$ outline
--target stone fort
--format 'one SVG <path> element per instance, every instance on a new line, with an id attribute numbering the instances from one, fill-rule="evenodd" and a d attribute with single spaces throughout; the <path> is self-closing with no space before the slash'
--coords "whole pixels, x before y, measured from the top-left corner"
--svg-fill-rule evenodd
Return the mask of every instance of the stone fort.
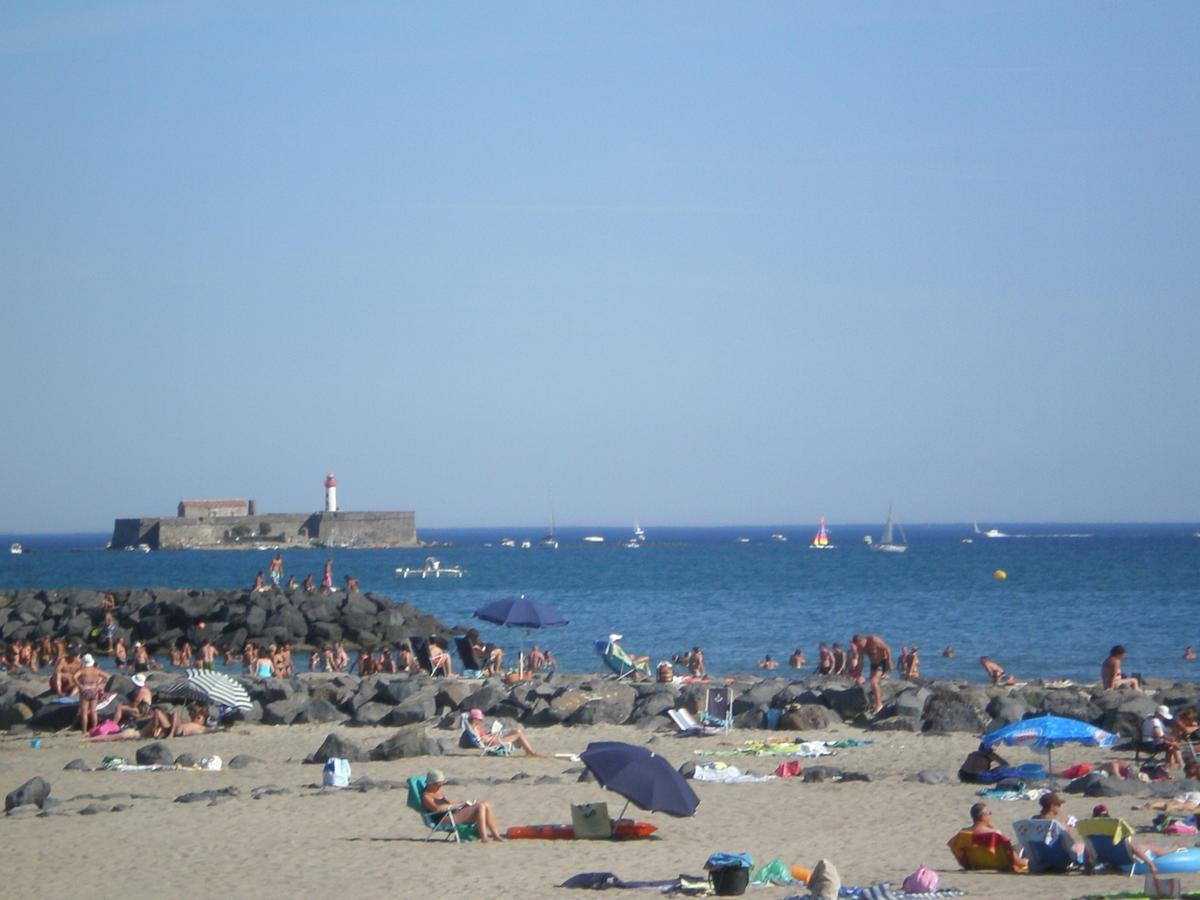
<path id="1" fill-rule="evenodd" d="M 127 518 L 115 519 L 111 549 L 127 549 L 143 544 L 154 550 L 205 548 L 252 548 L 261 544 L 305 546 L 348 547 L 419 547 L 415 524 L 415 513 L 411 511 L 363 512 L 337 510 L 336 485 L 332 472 L 326 479 L 325 511 L 308 513 L 258 513 L 254 500 L 234 499 L 181 500 L 175 517 Z"/>

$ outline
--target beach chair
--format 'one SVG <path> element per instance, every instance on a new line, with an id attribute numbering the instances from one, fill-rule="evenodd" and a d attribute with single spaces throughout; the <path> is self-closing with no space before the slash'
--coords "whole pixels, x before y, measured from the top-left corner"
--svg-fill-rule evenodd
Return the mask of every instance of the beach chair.
<path id="1" fill-rule="evenodd" d="M 709 736 L 719 733 L 722 729 L 702 725 L 696 720 L 690 711 L 685 708 L 667 710 L 668 715 L 676 725 L 679 734 L 690 736 Z"/>
<path id="2" fill-rule="evenodd" d="M 732 728 L 732 707 L 729 687 L 714 687 L 706 689 L 705 700 L 705 707 L 701 714 L 701 722 L 705 725 L 721 729 L 726 733 Z"/>
<path id="3" fill-rule="evenodd" d="M 435 671 L 432 661 L 429 648 L 429 640 L 423 636 L 410 636 L 410 644 L 419 666 L 432 677 L 446 674 L 444 666 L 439 665 Z"/>
<path id="4" fill-rule="evenodd" d="M 622 647 L 607 640 L 596 640 L 594 644 L 594 648 L 613 674 L 607 677 L 614 677 L 618 681 L 634 675 L 639 672 L 648 677 L 650 673 L 649 662 L 637 664 Z"/>
<path id="5" fill-rule="evenodd" d="M 1009 838 L 998 832 L 986 834 L 976 834 L 968 828 L 959 832 L 952 840 L 951 845 L 957 859 L 965 863 L 964 868 L 971 870 L 1024 871 L 1028 865 L 1013 846 Z"/>
<path id="6" fill-rule="evenodd" d="M 431 840 L 441 833 L 446 840 L 452 840 L 457 843 L 478 838 L 478 829 L 474 823 L 455 823 L 453 811 L 448 813 L 442 818 L 435 821 L 434 816 L 426 811 L 422 802 L 422 795 L 426 786 L 425 776 L 415 776 L 408 779 L 407 806 L 419 814 L 423 823 L 431 831 L 425 840 Z"/>
<path id="7" fill-rule="evenodd" d="M 511 742 L 503 742 L 490 746 L 484 744 L 471 724 L 469 713 L 462 713 L 460 717 L 460 735 L 459 744 L 460 748 L 478 750 L 480 756 L 509 756 L 513 754 L 514 746 Z M 497 735 L 503 731 L 503 724 L 497 719 L 493 724 L 491 729 L 492 735 Z"/>
<path id="8" fill-rule="evenodd" d="M 1083 856 L 1075 853 L 1073 837 L 1058 821 L 1051 819 L 1025 819 L 1014 822 L 1013 829 L 1029 862 L 1029 869 L 1031 873 L 1048 872 L 1064 872 L 1083 863 Z"/>
<path id="9" fill-rule="evenodd" d="M 462 676 L 474 678 L 482 677 L 483 664 L 477 658 L 473 647 L 466 636 L 456 636 L 455 641 L 455 647 L 462 666 Z"/>
<path id="10" fill-rule="evenodd" d="M 1133 855 L 1127 840 L 1136 832 L 1124 819 L 1108 817 L 1093 817 L 1079 822 L 1076 828 L 1079 835 L 1084 838 L 1088 846 L 1090 858 L 1111 870 L 1131 875 L 1139 860 Z"/>

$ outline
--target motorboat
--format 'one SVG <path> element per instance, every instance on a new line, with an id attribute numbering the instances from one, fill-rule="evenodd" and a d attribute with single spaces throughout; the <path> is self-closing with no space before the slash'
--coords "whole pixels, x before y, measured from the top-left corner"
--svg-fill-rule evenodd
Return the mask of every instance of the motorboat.
<path id="1" fill-rule="evenodd" d="M 517 545 L 514 539 L 505 537 L 501 539 L 499 543 L 501 547 L 513 548 Z"/>
<path id="2" fill-rule="evenodd" d="M 774 533 L 770 535 L 771 540 L 778 542 L 787 542 L 788 538 L 784 534 L 780 533 Z"/>
<path id="3" fill-rule="evenodd" d="M 604 543 L 605 539 L 603 536 L 597 535 L 587 535 L 582 538 L 582 541 L 586 543 L 599 544 Z"/>
<path id="4" fill-rule="evenodd" d="M 981 531 L 979 528 L 978 523 L 974 523 L 974 533 L 991 539 L 1009 537 L 1009 535 L 995 528 L 988 529 L 987 531 Z"/>
<path id="5" fill-rule="evenodd" d="M 10 553 L 13 555 L 20 555 L 24 552 L 22 545 L 18 542 L 13 542 L 10 547 Z"/>
<path id="6" fill-rule="evenodd" d="M 520 549 L 532 549 L 532 542 L 529 540 L 522 540 L 519 545 Z"/>
<path id="7" fill-rule="evenodd" d="M 826 550 L 831 549 L 837 548 L 830 540 L 828 532 L 826 528 L 826 520 L 822 516 L 819 521 L 819 527 L 810 544 L 810 549 Z"/>
<path id="8" fill-rule="evenodd" d="M 636 549 L 641 548 L 642 544 L 639 540 L 635 538 L 631 538 L 623 543 L 621 547 L 632 549 Z"/>
<path id="9" fill-rule="evenodd" d="M 418 577 L 423 579 L 447 577 L 452 578 L 460 578 L 465 574 L 465 570 L 456 566 L 443 566 L 437 558 L 431 556 L 426 558 L 424 565 L 420 568 L 398 567 L 395 570 L 396 575 L 402 578 Z"/>
<path id="10" fill-rule="evenodd" d="M 633 540 L 639 542 L 644 542 L 646 539 L 645 531 L 641 528 L 640 524 L 635 519 L 633 534 Z"/>
<path id="11" fill-rule="evenodd" d="M 736 540 L 737 543 L 744 544 L 750 544 L 750 538 L 746 537 L 738 537 Z"/>
<path id="12" fill-rule="evenodd" d="M 151 548 L 149 544 L 143 543 L 139 543 L 136 548 L 139 552 L 146 553 L 151 553 Z"/>
<path id="13" fill-rule="evenodd" d="M 868 536 L 867 542 L 871 545 L 871 550 L 888 553 L 904 553 L 907 549 L 907 539 L 902 526 L 898 525 L 894 522 L 893 508 L 889 506 L 888 516 L 880 541 L 871 543 Z M 895 541 L 894 531 L 899 531 L 900 541 Z"/>

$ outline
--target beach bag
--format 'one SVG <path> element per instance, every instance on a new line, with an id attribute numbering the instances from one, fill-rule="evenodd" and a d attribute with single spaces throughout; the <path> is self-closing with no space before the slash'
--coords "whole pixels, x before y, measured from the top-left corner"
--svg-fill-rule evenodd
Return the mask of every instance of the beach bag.
<path id="1" fill-rule="evenodd" d="M 571 805 L 571 816 L 575 839 L 606 839 L 612 837 L 612 825 L 608 811 L 607 802 Z"/>
<path id="2" fill-rule="evenodd" d="M 351 770 L 349 760 L 342 758 L 330 758 L 326 763 L 324 768 L 323 783 L 327 786 L 338 788 L 345 788 L 349 786 Z"/>
<path id="3" fill-rule="evenodd" d="M 799 760 L 788 760 L 779 764 L 774 773 L 778 777 L 784 778 L 797 777 L 801 775 L 803 771 L 803 766 Z"/>
<path id="4" fill-rule="evenodd" d="M 1153 873 L 1146 873 L 1143 893 L 1150 898 L 1181 898 L 1181 884 L 1179 879 L 1159 877 Z"/>
<path id="5" fill-rule="evenodd" d="M 934 893 L 938 888 L 939 877 L 937 872 L 922 864 L 904 880 L 902 886 L 904 891 L 908 893 Z"/>

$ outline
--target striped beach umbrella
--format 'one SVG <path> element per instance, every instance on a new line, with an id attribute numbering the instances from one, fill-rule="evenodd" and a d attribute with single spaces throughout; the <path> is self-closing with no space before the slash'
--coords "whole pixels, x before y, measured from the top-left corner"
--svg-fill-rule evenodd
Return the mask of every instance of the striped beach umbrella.
<path id="1" fill-rule="evenodd" d="M 252 709 L 252 703 L 246 690 L 238 681 L 223 673 L 198 669 L 188 669 L 184 680 L 165 686 L 159 690 L 160 696 L 186 697 L 221 706 L 245 710 Z"/>

